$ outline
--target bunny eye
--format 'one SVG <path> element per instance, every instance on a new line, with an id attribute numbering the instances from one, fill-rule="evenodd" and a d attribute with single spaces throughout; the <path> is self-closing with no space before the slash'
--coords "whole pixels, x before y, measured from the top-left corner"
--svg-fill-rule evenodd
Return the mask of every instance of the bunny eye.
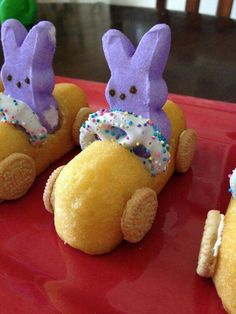
<path id="1" fill-rule="evenodd" d="M 28 84 L 30 84 L 30 80 L 27 76 L 25 79 L 25 83 Z"/>
<path id="2" fill-rule="evenodd" d="M 131 86 L 129 90 L 130 93 L 132 94 L 136 94 L 137 93 L 137 89 L 136 86 Z"/>
<path id="3" fill-rule="evenodd" d="M 8 82 L 9 81 L 12 81 L 12 75 L 9 74 L 7 77 Z"/>
<path id="4" fill-rule="evenodd" d="M 109 92 L 110 96 L 114 97 L 116 93 L 114 89 L 110 89 Z"/>

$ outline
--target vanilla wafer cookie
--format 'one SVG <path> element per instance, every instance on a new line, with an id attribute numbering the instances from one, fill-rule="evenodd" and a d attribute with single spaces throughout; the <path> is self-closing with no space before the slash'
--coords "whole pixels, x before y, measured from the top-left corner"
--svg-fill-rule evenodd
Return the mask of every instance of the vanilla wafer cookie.
<path id="1" fill-rule="evenodd" d="M 52 172 L 52 173 L 49 177 L 46 184 L 43 195 L 43 200 L 45 207 L 49 212 L 53 213 L 54 209 L 53 206 L 53 202 L 52 198 L 53 196 L 52 191 L 53 193 L 53 187 L 56 180 L 58 176 L 64 167 L 65 166 L 60 166 Z"/>
<path id="2" fill-rule="evenodd" d="M 80 129 L 83 123 L 87 120 L 89 116 L 92 112 L 90 108 L 86 107 L 82 107 L 77 114 L 73 125 L 72 132 L 72 137 L 75 143 L 78 145 L 80 144 Z"/>
<path id="3" fill-rule="evenodd" d="M 129 201 L 128 201 L 122 217 L 121 224 L 122 231 L 124 236 L 124 239 L 132 243 L 139 242 L 146 234 L 150 229 L 154 221 L 158 205 L 156 192 L 149 188 L 145 187 L 135 191 L 135 192 Z"/>
<path id="4" fill-rule="evenodd" d="M 176 157 L 176 170 L 181 173 L 185 173 L 189 168 L 191 165 L 196 147 L 196 134 L 194 130 L 190 129 L 186 129 L 181 133 L 178 146 Z"/>
<path id="5" fill-rule="evenodd" d="M 18 153 L 14 153 L 9 156 L 0 162 L 0 200 L 12 200 L 20 197 L 24 195 L 29 189 L 32 185 L 35 179 L 36 175 L 36 171 L 35 164 L 32 158 L 24 154 Z"/>
<path id="6" fill-rule="evenodd" d="M 208 213 L 204 228 L 200 249 L 199 255 L 198 259 L 197 274 L 204 277 L 210 277 L 213 275 L 217 259 L 216 248 L 217 241 L 221 236 L 219 233 L 220 230 L 222 234 L 223 227 L 222 226 L 222 215 L 224 218 L 224 215 L 220 214 L 220 211 L 214 210 L 210 210 Z"/>

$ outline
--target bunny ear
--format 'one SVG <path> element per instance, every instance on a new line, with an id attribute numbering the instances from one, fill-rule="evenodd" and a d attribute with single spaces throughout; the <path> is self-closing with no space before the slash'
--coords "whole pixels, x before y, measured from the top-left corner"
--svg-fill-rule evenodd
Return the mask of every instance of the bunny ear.
<path id="1" fill-rule="evenodd" d="M 135 51 L 135 49 L 133 45 L 125 35 L 119 31 L 114 29 L 112 29 L 107 31 L 104 35 L 102 39 L 103 45 L 104 54 L 108 64 L 111 71 L 112 72 L 116 71 L 116 70 L 124 67 L 124 63 L 125 65 L 133 55 Z"/>
<path id="2" fill-rule="evenodd" d="M 145 71 L 149 72 L 150 76 L 155 77 L 162 75 L 167 61 L 170 49 L 171 34 L 169 26 L 165 24 L 157 24 L 148 31 L 142 38 L 137 48 L 132 60 L 136 66 Z"/>
<path id="3" fill-rule="evenodd" d="M 3 49 L 5 59 L 9 57 L 15 50 L 17 48 L 21 46 L 27 34 L 27 31 L 23 25 L 18 21 L 14 19 L 9 19 L 2 24 L 1 35 L 1 37 Z"/>
<path id="4" fill-rule="evenodd" d="M 26 37 L 22 46 L 23 51 L 27 54 L 32 57 L 32 65 L 38 65 L 36 66 L 46 67 L 51 66 L 52 61 L 54 54 L 56 46 L 56 29 L 52 23 L 46 21 L 42 21 L 35 26 L 31 29 Z"/>

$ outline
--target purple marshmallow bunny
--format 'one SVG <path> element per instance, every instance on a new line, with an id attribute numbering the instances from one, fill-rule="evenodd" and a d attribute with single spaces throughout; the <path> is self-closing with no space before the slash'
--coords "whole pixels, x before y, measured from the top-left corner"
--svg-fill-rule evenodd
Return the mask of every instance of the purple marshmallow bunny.
<path id="1" fill-rule="evenodd" d="M 142 38 L 136 49 L 126 36 L 119 31 L 112 29 L 106 32 L 103 38 L 103 47 L 105 56 L 111 72 L 111 77 L 106 88 L 106 97 L 111 109 L 119 109 L 124 111 L 128 111 L 146 118 L 150 118 L 157 126 L 160 131 L 167 140 L 169 139 L 171 130 L 169 121 L 165 113 L 162 108 L 167 99 L 168 93 L 167 86 L 162 76 L 168 58 L 170 47 L 170 38 L 171 40 L 170 28 L 165 24 L 158 24 L 151 28 Z"/>
<path id="2" fill-rule="evenodd" d="M 52 62 L 55 50 L 56 43 L 55 32 L 55 27 L 50 22 L 42 21 L 32 28 L 28 33 L 24 26 L 18 20 L 10 19 L 3 23 L 1 31 L 1 36 L 5 61 L 1 71 L 1 75 L 4 86 L 4 93 L 27 104 L 38 116 L 42 125 L 51 133 L 59 126 L 59 118 L 58 109 L 56 101 L 52 95 L 55 83 L 54 73 L 52 67 Z"/>

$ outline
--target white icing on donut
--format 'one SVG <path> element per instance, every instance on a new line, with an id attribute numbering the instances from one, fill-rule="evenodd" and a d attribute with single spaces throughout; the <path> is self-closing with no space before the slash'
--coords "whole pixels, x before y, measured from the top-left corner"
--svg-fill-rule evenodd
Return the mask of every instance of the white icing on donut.
<path id="1" fill-rule="evenodd" d="M 151 120 L 126 112 L 115 110 L 110 112 L 103 109 L 90 115 L 87 121 L 82 126 L 80 132 L 80 143 L 82 150 L 96 140 L 110 140 L 118 142 L 121 145 L 126 148 L 139 157 L 151 173 L 153 175 L 166 171 L 166 169 L 170 159 L 169 146 L 163 136 L 158 130 Z"/>
<path id="2" fill-rule="evenodd" d="M 51 106 L 46 110 L 44 111 L 43 115 L 45 120 L 51 127 L 52 128 L 56 128 L 58 126 L 59 122 L 59 118 L 58 111 L 55 107 Z"/>
<path id="3" fill-rule="evenodd" d="M 236 198 L 236 167 L 232 172 L 232 173 L 233 174 L 229 175 L 230 179 L 229 181 L 230 183 L 230 187 L 229 191 L 232 193 L 232 197 L 235 198 Z"/>
<path id="4" fill-rule="evenodd" d="M 219 249 L 222 241 L 222 235 L 224 227 L 224 216 L 225 215 L 221 214 L 220 224 L 219 225 L 217 233 L 217 239 L 214 245 L 213 250 L 213 255 L 215 258 L 218 254 Z"/>
<path id="5" fill-rule="evenodd" d="M 19 100 L 16 100 L 8 95 L 0 93 L 0 123 L 9 123 L 18 126 L 22 127 L 25 131 L 30 137 L 30 141 L 34 144 L 37 144 L 46 139 L 47 131 L 41 124 L 38 117 L 27 104 Z"/>

